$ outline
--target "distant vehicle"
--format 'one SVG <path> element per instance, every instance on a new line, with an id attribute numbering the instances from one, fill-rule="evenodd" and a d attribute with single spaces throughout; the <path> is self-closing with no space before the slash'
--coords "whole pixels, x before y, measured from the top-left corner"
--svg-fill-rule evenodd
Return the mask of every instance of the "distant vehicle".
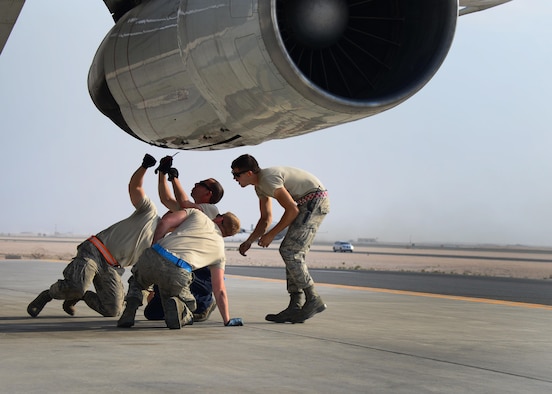
<path id="1" fill-rule="evenodd" d="M 333 247 L 333 251 L 336 252 L 351 252 L 351 254 L 354 250 L 354 248 L 352 244 L 348 242 L 338 241 L 334 243 Z"/>

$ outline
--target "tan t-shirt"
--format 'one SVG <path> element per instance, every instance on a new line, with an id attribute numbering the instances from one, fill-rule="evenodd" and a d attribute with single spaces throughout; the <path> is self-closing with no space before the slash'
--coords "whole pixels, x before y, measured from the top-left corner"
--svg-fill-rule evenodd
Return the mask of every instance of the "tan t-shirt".
<path id="1" fill-rule="evenodd" d="M 210 218 L 198 209 L 189 208 L 185 210 L 188 216 L 174 231 L 158 241 L 161 246 L 176 256 L 190 264 L 194 270 L 208 266 L 214 265 L 222 269 L 225 269 L 225 255 L 223 238 L 219 228 Z"/>
<path id="2" fill-rule="evenodd" d="M 146 196 L 132 215 L 125 219 L 114 224 L 96 235 L 107 248 L 122 268 L 133 265 L 145 249 L 151 246 L 154 234 L 159 218 L 156 207 L 150 199 Z"/>
<path id="3" fill-rule="evenodd" d="M 305 195 L 318 190 L 326 190 L 319 179 L 307 171 L 291 167 L 272 167 L 261 169 L 258 175 L 259 184 L 254 188 L 259 197 L 274 197 L 274 191 L 279 188 L 283 187 L 287 190 L 294 200 L 297 200 Z"/>

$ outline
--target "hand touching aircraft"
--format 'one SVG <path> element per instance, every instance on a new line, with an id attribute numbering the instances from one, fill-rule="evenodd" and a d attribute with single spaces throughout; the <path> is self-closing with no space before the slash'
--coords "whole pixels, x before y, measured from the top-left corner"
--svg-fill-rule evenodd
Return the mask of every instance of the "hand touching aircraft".
<path id="1" fill-rule="evenodd" d="M 97 50 L 89 72 L 88 85 L 91 98 L 98 109 L 127 133 L 151 145 L 184 150 L 216 150 L 258 144 L 274 139 L 288 138 L 368 117 L 397 106 L 415 94 L 431 79 L 443 62 L 452 43 L 458 16 L 506 3 L 511 0 L 284 0 L 103 0 L 116 23 Z M 5 15 L 0 34 L 0 48 L 2 48 L 25 0 L 0 0 L 0 14 Z"/>

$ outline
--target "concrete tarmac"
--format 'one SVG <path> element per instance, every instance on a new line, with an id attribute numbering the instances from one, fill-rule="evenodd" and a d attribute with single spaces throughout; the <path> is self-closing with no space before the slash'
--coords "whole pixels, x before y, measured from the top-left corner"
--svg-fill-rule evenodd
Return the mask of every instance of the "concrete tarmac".
<path id="1" fill-rule="evenodd" d="M 244 327 L 224 327 L 218 311 L 213 312 L 209 321 L 175 330 L 166 329 L 163 321 L 147 321 L 143 316 L 143 307 L 138 311 L 136 325 L 129 329 L 116 328 L 117 318 L 105 318 L 92 311 L 82 302 L 77 305 L 77 316 L 69 316 L 63 311 L 59 299 L 48 303 L 38 318 L 30 318 L 26 312 L 27 304 L 59 278 L 65 265 L 60 263 L 0 260 L 0 388 L 3 393 L 222 393 L 500 393 L 552 393 L 552 307 L 548 306 L 369 288 L 318 284 L 318 291 L 328 305 L 328 309 L 302 324 L 274 324 L 264 320 L 265 314 L 278 312 L 288 304 L 284 281 L 228 275 L 226 279 L 232 317 L 243 317 Z"/>

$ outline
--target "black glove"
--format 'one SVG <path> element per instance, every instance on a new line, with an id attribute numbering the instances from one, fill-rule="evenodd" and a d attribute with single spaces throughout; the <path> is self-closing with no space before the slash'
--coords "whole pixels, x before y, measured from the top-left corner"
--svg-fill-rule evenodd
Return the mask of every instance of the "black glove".
<path id="1" fill-rule="evenodd" d="M 172 181 L 176 178 L 178 178 L 179 174 L 177 169 L 173 167 L 172 168 L 171 167 L 167 173 L 168 175 L 168 181 Z"/>
<path id="2" fill-rule="evenodd" d="M 172 156 L 164 156 L 160 161 L 160 163 L 156 170 L 155 169 L 155 173 L 156 175 L 159 171 L 164 174 L 167 174 L 172 166 L 173 158 Z"/>
<path id="3" fill-rule="evenodd" d="M 243 320 L 240 318 L 232 318 L 224 325 L 227 326 L 243 326 Z"/>
<path id="4" fill-rule="evenodd" d="M 155 158 L 152 156 L 148 154 L 145 154 L 144 159 L 143 157 L 142 167 L 146 168 L 153 167 L 156 163 L 157 162 Z"/>

